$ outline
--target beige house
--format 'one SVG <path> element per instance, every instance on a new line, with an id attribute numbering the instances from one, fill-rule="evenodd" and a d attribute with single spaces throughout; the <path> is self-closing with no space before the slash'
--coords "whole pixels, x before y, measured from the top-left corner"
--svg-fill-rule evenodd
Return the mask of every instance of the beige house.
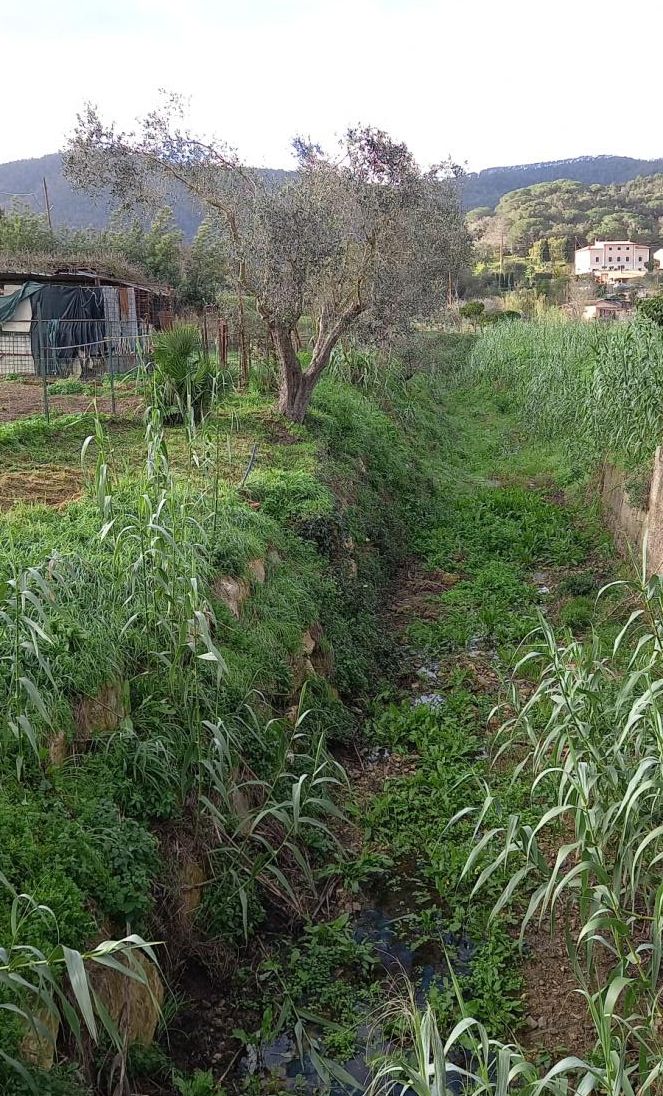
<path id="1" fill-rule="evenodd" d="M 633 314 L 633 309 L 625 303 L 620 301 L 601 300 L 588 303 L 584 308 L 582 314 L 583 320 L 590 321 L 595 320 L 604 321 L 625 320 Z"/>
<path id="2" fill-rule="evenodd" d="M 591 274 L 598 277 L 607 275 L 606 280 L 613 280 L 616 274 L 625 274 L 629 277 L 641 276 L 647 273 L 646 264 L 649 260 L 650 250 L 648 246 L 637 244 L 631 241 L 598 241 L 575 251 L 575 275 Z"/>

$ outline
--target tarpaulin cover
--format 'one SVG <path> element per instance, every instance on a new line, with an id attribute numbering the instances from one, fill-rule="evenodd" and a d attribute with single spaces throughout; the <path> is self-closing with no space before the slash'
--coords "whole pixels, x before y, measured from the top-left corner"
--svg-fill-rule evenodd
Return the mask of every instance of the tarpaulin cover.
<path id="1" fill-rule="evenodd" d="M 41 292 L 32 297 L 33 324 L 32 329 L 32 352 L 38 371 L 57 372 L 60 365 L 70 363 L 76 356 L 81 348 L 87 356 L 103 358 L 105 351 L 104 304 L 101 287 L 49 283 L 42 286 Z"/>
<path id="2" fill-rule="evenodd" d="M 17 290 L 11 294 L 3 295 L 0 299 L 0 325 L 11 320 L 18 307 L 21 302 L 39 292 L 43 287 L 41 283 L 33 282 L 26 282 Z"/>

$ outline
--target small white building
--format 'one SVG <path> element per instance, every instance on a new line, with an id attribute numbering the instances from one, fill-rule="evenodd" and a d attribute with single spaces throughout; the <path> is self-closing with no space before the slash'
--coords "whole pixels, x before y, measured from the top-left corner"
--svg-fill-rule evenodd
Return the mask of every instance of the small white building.
<path id="1" fill-rule="evenodd" d="M 654 252 L 652 257 L 654 261 L 658 264 L 659 269 L 663 269 L 663 248 L 660 248 Z"/>
<path id="2" fill-rule="evenodd" d="M 582 318 L 587 321 L 597 320 L 602 321 L 627 320 L 633 313 L 633 308 L 623 301 L 605 300 L 601 300 L 589 303 L 583 308 Z"/>
<path id="3" fill-rule="evenodd" d="M 646 264 L 649 260 L 650 250 L 648 246 L 636 244 L 631 241 L 597 241 L 593 244 L 576 250 L 575 255 L 575 275 L 592 274 L 598 276 L 620 272 L 628 272 L 632 276 L 647 274 Z"/>

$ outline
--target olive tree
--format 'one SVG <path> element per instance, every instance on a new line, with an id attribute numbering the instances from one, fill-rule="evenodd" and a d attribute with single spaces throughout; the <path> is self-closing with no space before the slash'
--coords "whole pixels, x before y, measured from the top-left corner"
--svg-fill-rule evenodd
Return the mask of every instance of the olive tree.
<path id="1" fill-rule="evenodd" d="M 279 186 L 268 175 L 243 164 L 236 152 L 217 140 L 201 139 L 182 127 L 182 108 L 177 99 L 173 98 L 144 118 L 135 132 L 124 132 L 104 123 L 91 105 L 80 117 L 65 153 L 65 172 L 77 187 L 110 195 L 111 201 L 122 206 L 160 202 L 176 187 L 195 199 L 208 219 L 215 218 L 224 232 L 227 277 L 240 294 L 252 296 L 272 339 L 281 374 L 279 409 L 296 423 L 304 419 L 314 387 L 328 364 L 335 345 L 360 319 L 373 330 L 383 332 L 430 314 L 466 260 L 469 244 L 460 204 L 455 167 L 448 165 L 423 171 L 407 147 L 370 126 L 347 131 L 335 155 L 325 153 L 319 146 L 296 139 L 297 169 Z M 303 315 L 313 318 L 316 332 L 308 364 L 303 367 L 297 353 L 297 323 Z"/>

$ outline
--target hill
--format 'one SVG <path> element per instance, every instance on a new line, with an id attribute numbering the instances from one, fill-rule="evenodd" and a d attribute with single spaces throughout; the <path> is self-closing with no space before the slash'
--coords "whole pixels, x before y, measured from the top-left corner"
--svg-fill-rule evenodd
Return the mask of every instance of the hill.
<path id="1" fill-rule="evenodd" d="M 42 179 L 46 178 L 54 224 L 71 228 L 87 228 L 104 229 L 108 223 L 110 209 L 108 203 L 96 200 L 85 194 L 74 190 L 63 176 L 60 153 L 55 153 L 41 157 L 0 164 L 0 207 L 11 205 L 13 199 L 27 205 L 36 212 L 44 212 L 45 206 Z M 194 207 L 184 194 L 174 194 L 170 202 L 173 208 L 176 223 L 188 240 L 192 238 L 202 218 L 198 209 Z M 264 169 L 264 173 L 277 182 L 284 180 L 291 173 L 278 169 Z"/>
<path id="2" fill-rule="evenodd" d="M 469 210 L 479 207 L 493 208 L 506 193 L 538 183 L 562 179 L 572 180 L 585 184 L 615 184 L 663 171 L 663 160 L 643 160 L 614 156 L 600 156 L 516 166 L 491 168 L 468 174 L 464 180 L 464 205 Z M 14 197 L 39 212 L 45 209 L 41 178 L 46 177 L 53 217 L 56 224 L 76 228 L 104 228 L 108 220 L 108 204 L 96 202 L 86 195 L 74 192 L 62 175 L 60 154 L 54 153 L 43 157 L 0 164 L 0 207 L 10 205 Z M 190 240 L 200 220 L 198 212 L 183 198 L 173 201 L 176 222 Z M 265 169 L 276 179 L 286 178 L 288 173 L 277 169 Z"/>
<path id="3" fill-rule="evenodd" d="M 653 174 L 609 185 L 583 183 L 569 180 L 541 183 L 514 191 L 503 196 L 494 211 L 478 209 L 470 212 L 468 219 L 475 238 L 489 248 L 499 246 L 500 240 L 509 251 L 524 254 L 540 240 L 564 240 L 570 250 L 575 243 L 584 244 L 601 238 L 630 239 L 649 245 L 658 245 L 663 239 L 663 174 Z"/>
<path id="4" fill-rule="evenodd" d="M 481 207 L 494 208 L 501 198 L 507 193 L 540 183 L 565 179 L 587 184 L 602 184 L 606 185 L 622 183 L 640 176 L 646 176 L 663 172 L 663 159 L 644 160 L 627 157 L 605 155 L 593 157 L 584 157 L 506 167 L 489 168 L 477 173 L 469 173 L 464 180 L 465 208 L 470 209 Z"/>

